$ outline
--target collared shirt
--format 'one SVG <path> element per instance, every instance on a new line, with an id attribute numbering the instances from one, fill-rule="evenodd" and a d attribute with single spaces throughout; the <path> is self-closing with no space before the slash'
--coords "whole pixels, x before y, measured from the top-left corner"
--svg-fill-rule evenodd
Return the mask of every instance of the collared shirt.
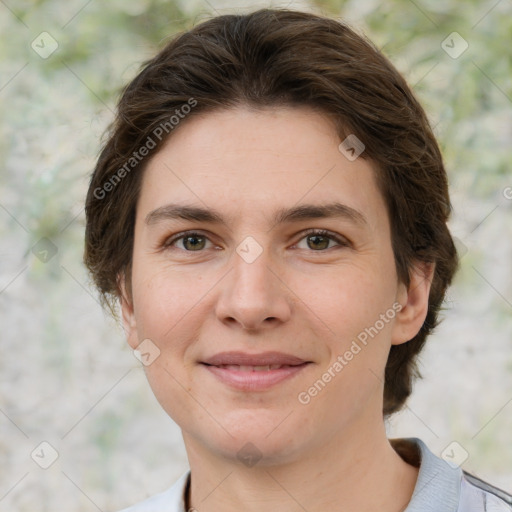
<path id="1" fill-rule="evenodd" d="M 433 454 L 421 440 L 416 438 L 390 440 L 393 446 L 403 459 L 419 468 L 418 478 L 410 501 L 404 512 L 512 512 L 512 495 L 505 492 L 483 481 L 452 465 Z M 170 489 L 158 494 L 119 512 L 187 512 L 185 508 L 185 492 L 190 480 L 190 471 L 186 471 Z"/>

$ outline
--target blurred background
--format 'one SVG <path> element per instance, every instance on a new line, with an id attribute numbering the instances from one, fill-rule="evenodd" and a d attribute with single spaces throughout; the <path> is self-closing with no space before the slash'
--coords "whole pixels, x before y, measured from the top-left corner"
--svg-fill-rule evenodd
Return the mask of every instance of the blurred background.
<path id="1" fill-rule="evenodd" d="M 82 264 L 84 225 L 84 197 L 105 128 L 111 120 L 120 88 L 136 74 L 142 62 L 151 57 L 173 35 L 217 14 L 246 12 L 259 7 L 290 7 L 342 18 L 380 47 L 408 80 L 428 113 L 441 146 L 449 173 L 454 211 L 451 227 L 462 256 L 461 269 L 446 299 L 443 323 L 430 339 L 421 358 L 422 377 L 404 411 L 391 418 L 388 424 L 389 437 L 421 437 L 438 456 L 452 449 L 464 469 L 512 492 L 512 53 L 512 0 L 400 0 L 382 1 L 366 0 L 293 2 L 201 0 L 109 0 L 30 1 L 0 0 L 0 331 L 0 511 L 115 511 L 169 487 L 188 467 L 179 429 L 163 412 L 153 396 L 140 365 L 124 341 L 122 328 L 103 311 Z"/>

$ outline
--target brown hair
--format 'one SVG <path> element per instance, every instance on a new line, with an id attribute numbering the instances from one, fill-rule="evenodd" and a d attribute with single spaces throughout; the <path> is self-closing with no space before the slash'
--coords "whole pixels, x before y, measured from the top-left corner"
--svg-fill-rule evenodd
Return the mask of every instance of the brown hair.
<path id="1" fill-rule="evenodd" d="M 119 277 L 125 276 L 129 287 L 136 207 L 143 171 L 151 155 L 155 154 L 180 120 L 216 109 L 224 109 L 242 104 L 255 108 L 287 106 L 310 106 L 335 120 L 341 139 L 353 133 L 366 145 L 362 157 L 372 160 L 390 218 L 392 243 L 399 279 L 408 286 L 410 272 L 416 262 L 436 263 L 426 319 L 418 334 L 405 344 L 392 345 L 385 372 L 384 415 L 400 410 L 410 393 L 413 379 L 419 376 L 415 358 L 438 323 L 438 314 L 447 288 L 457 268 L 457 253 L 446 223 L 451 211 L 446 174 L 441 154 L 424 111 L 398 71 L 371 43 L 342 23 L 322 16 L 287 10 L 263 9 L 246 15 L 226 15 L 215 17 L 174 38 L 152 59 L 145 63 L 141 71 L 125 88 L 118 104 L 117 113 L 93 174 L 86 200 L 85 262 L 106 304 L 113 311 L 120 296 Z"/>

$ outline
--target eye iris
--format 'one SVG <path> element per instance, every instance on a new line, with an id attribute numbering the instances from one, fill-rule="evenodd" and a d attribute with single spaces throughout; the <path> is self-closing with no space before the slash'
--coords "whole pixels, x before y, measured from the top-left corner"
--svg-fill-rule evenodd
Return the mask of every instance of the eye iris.
<path id="1" fill-rule="evenodd" d="M 323 241 L 323 245 L 321 242 L 322 247 L 317 246 L 313 248 L 319 249 L 323 249 L 327 248 L 329 244 L 329 239 L 326 237 L 321 235 L 313 234 L 315 235 L 311 235 L 308 237 L 309 241 L 314 240 L 313 244 L 317 243 L 319 239 L 320 240 Z M 310 245 L 309 242 L 308 245 Z"/>
<path id="2" fill-rule="evenodd" d="M 186 248 L 192 250 L 192 251 L 203 248 L 204 246 L 204 241 L 205 241 L 204 237 L 191 235 L 192 236 L 188 236 L 183 239 L 183 243 Z M 201 242 L 197 243 L 192 242 L 190 246 L 187 246 L 187 243 L 192 240 L 201 240 L 199 241 Z"/>

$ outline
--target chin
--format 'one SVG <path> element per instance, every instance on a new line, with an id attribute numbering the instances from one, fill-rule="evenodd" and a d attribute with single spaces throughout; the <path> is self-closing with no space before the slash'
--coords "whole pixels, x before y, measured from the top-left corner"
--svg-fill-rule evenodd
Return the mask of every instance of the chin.
<path id="1" fill-rule="evenodd" d="M 240 411 L 229 418 L 229 422 L 224 421 L 223 425 L 227 432 L 220 427 L 214 431 L 216 439 L 208 438 L 206 442 L 211 450 L 224 458 L 239 462 L 249 467 L 256 464 L 260 466 L 273 466 L 293 461 L 299 452 L 305 449 L 306 442 L 296 434 L 304 431 L 299 425 L 293 424 L 293 414 L 290 414 L 290 418 L 283 421 L 287 413 L 280 411 L 271 414 L 267 411 Z M 211 430 L 204 435 L 212 434 Z"/>
<path id="2" fill-rule="evenodd" d="M 298 458 L 298 451 L 290 446 L 289 439 L 279 439 L 272 441 L 264 438 L 256 439 L 253 437 L 249 436 L 244 439 L 231 440 L 228 442 L 211 448 L 216 450 L 217 454 L 227 460 L 231 460 L 233 463 L 240 464 L 247 467 L 252 467 L 257 464 L 260 467 L 269 467 L 281 465 L 289 463 Z"/>

